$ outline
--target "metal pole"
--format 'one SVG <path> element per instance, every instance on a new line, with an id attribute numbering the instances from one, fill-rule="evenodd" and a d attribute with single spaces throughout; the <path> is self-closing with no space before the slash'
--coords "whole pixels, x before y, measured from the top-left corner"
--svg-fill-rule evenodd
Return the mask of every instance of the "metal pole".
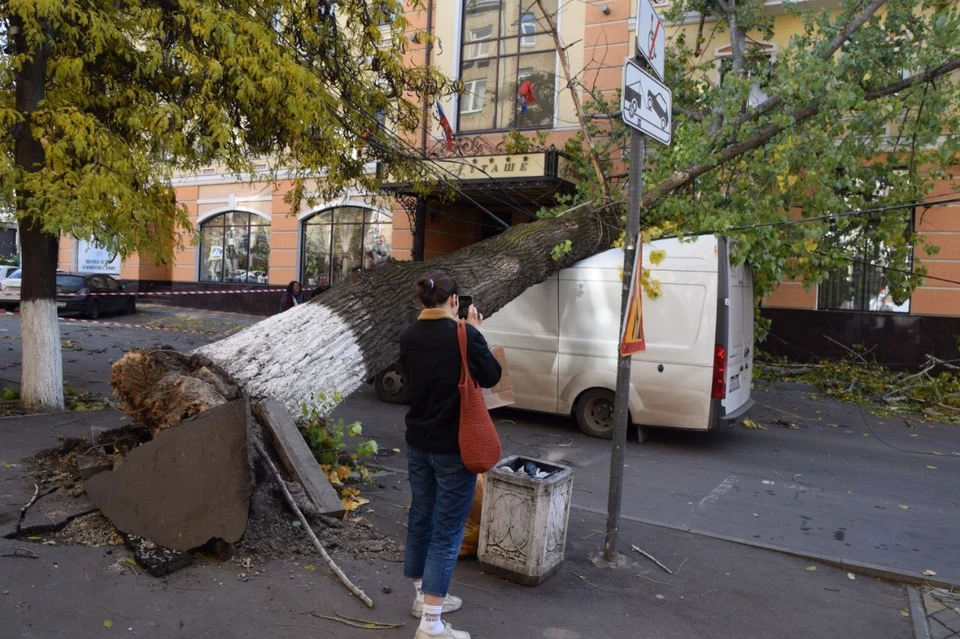
<path id="1" fill-rule="evenodd" d="M 618 357 L 613 437 L 608 504 L 608 515 L 604 559 L 611 563 L 616 561 L 621 511 L 624 462 L 624 451 L 626 443 L 629 412 L 629 399 L 631 368 L 631 355 Z M 630 141 L 630 165 L 627 203 L 628 203 L 625 241 L 622 292 L 621 321 L 625 321 L 630 290 L 632 285 L 631 276 L 638 242 L 641 213 L 642 172 L 645 150 L 645 138 L 639 130 L 632 130 Z"/>

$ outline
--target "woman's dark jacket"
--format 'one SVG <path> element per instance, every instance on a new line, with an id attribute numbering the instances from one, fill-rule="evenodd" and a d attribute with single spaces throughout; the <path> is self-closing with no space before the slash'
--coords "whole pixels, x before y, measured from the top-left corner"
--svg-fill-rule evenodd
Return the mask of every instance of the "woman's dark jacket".
<path id="1" fill-rule="evenodd" d="M 400 343 L 401 354 L 400 359 L 410 409 L 406 416 L 406 443 L 424 451 L 442 454 L 460 454 L 458 442 L 460 399 L 458 386 L 461 368 L 461 360 L 457 332 L 457 322 L 438 309 L 428 309 L 421 313 L 421 318 L 402 332 Z M 482 387 L 488 388 L 496 385 L 501 375 L 501 367 L 491 352 L 482 333 L 467 323 L 467 353 L 470 372 Z"/>

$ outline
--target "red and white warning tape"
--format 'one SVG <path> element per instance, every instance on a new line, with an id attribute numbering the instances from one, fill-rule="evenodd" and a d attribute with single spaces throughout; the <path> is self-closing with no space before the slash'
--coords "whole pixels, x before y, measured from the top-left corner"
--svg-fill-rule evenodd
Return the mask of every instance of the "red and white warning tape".
<path id="1" fill-rule="evenodd" d="M 254 289 L 240 290 L 236 289 L 222 290 L 171 291 L 150 291 L 146 292 L 136 291 L 112 292 L 89 292 L 82 296 L 135 296 L 139 297 L 146 296 L 196 295 L 231 294 L 262 293 L 281 293 L 285 290 L 281 288 L 275 288 L 273 289 Z M 78 297 L 76 294 L 61 293 L 56 297 Z"/>
<path id="2" fill-rule="evenodd" d="M 221 334 L 214 331 L 195 330 L 166 327 L 162 327 L 140 324 L 117 322 L 72 318 L 58 317 L 61 322 L 129 328 L 157 331 L 164 331 L 188 333 L 208 336 Z M 0 311 L 0 315 L 11 316 L 20 316 L 19 312 Z"/>

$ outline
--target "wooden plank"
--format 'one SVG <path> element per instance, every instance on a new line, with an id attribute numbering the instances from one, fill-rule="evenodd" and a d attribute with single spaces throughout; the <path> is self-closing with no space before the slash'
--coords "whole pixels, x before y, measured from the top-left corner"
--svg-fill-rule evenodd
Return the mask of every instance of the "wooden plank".
<path id="1" fill-rule="evenodd" d="M 341 517 L 345 510 L 337 493 L 324 474 L 298 429 L 291 415 L 281 403 L 274 400 L 266 400 L 256 405 L 254 410 L 282 464 L 289 477 L 302 485 L 307 495 L 322 514 L 335 517 Z"/>

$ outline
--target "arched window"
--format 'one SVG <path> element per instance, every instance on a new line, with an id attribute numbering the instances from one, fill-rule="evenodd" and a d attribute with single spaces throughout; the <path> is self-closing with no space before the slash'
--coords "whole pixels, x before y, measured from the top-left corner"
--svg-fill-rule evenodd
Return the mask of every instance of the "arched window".
<path id="1" fill-rule="evenodd" d="M 258 215 L 240 211 L 230 211 L 209 218 L 200 225 L 200 249 L 201 263 L 199 277 L 200 281 L 267 283 L 270 246 L 270 221 Z"/>
<path id="2" fill-rule="evenodd" d="M 304 220 L 301 226 L 301 258 L 300 279 L 306 285 L 312 286 L 337 284 L 342 281 L 352 272 L 367 269 L 389 258 L 391 254 L 392 218 L 391 213 L 357 206 L 342 206 L 319 212 Z"/>

